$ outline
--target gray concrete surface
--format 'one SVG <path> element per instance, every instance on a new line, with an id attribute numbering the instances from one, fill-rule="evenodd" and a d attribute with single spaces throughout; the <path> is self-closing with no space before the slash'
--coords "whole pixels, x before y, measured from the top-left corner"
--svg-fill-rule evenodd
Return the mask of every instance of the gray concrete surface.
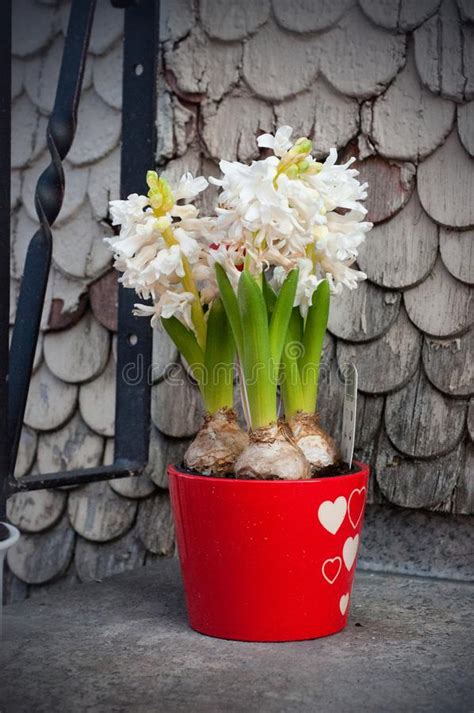
<path id="1" fill-rule="evenodd" d="M 474 709 L 472 600 L 474 589 L 471 584 L 359 572 L 354 586 L 352 610 L 347 630 L 333 637 L 307 642 L 280 644 L 250 644 L 206 638 L 187 628 L 177 561 L 166 560 L 132 573 L 95 583 L 52 591 L 33 600 L 11 605 L 5 609 L 5 628 L 0 657 L 0 713 L 97 713 L 169 713 L 180 712 L 205 713 L 291 713 L 295 712 L 342 713 L 455 713 L 471 713 Z"/>

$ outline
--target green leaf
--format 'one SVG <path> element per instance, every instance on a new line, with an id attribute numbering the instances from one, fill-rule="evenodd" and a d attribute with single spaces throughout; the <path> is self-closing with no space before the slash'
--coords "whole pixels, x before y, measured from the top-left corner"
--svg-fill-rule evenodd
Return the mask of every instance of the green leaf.
<path id="1" fill-rule="evenodd" d="M 231 408 L 233 404 L 233 381 L 235 350 L 235 344 L 231 328 L 222 302 L 220 298 L 216 298 L 211 306 L 208 318 L 207 340 L 204 360 L 205 366 L 206 382 L 204 387 L 206 407 L 210 413 L 214 413 L 221 408 Z"/>
<path id="2" fill-rule="evenodd" d="M 308 310 L 303 339 L 303 353 L 300 363 L 304 400 L 303 408 L 307 412 L 312 412 L 316 410 L 320 364 L 323 343 L 328 321 L 330 298 L 330 289 L 328 281 L 324 280 L 319 285 L 313 296 L 312 303 Z"/>
<path id="3" fill-rule="evenodd" d="M 303 409 L 303 393 L 299 362 L 303 349 L 302 338 L 303 340 L 303 319 L 297 306 L 292 311 L 286 335 L 285 344 L 283 349 L 281 358 L 280 381 L 281 393 L 286 417 L 290 418 Z"/>
<path id="4" fill-rule="evenodd" d="M 297 287 L 299 271 L 295 269 L 288 274 L 281 288 L 275 303 L 272 315 L 269 329 L 270 347 L 271 355 L 276 369 L 278 369 L 280 364 L 281 356 L 286 337 L 288 326 L 292 312 Z"/>
<path id="5" fill-rule="evenodd" d="M 238 304 L 242 328 L 243 350 L 241 361 L 246 383 L 250 411 L 253 429 L 267 425 L 276 420 L 276 381 L 273 377 L 274 364 L 272 364 L 266 303 L 262 291 L 250 273 L 244 269 L 239 281 L 238 294 Z"/>
<path id="6" fill-rule="evenodd" d="M 268 282 L 264 272 L 262 272 L 262 289 L 267 308 L 268 318 L 269 323 L 273 312 L 277 298 L 277 296 L 275 292 Z"/>
<path id="7" fill-rule="evenodd" d="M 162 318 L 161 322 L 165 330 L 188 363 L 198 384 L 202 387 L 204 371 L 204 355 L 203 351 L 198 344 L 194 333 L 186 327 L 175 317 L 169 318 Z"/>
<path id="8" fill-rule="evenodd" d="M 239 308 L 237 298 L 227 275 L 224 269 L 220 264 L 216 264 L 215 268 L 216 272 L 216 277 L 222 302 L 233 333 L 236 346 L 240 358 L 242 358 L 243 348 L 243 336 Z"/>

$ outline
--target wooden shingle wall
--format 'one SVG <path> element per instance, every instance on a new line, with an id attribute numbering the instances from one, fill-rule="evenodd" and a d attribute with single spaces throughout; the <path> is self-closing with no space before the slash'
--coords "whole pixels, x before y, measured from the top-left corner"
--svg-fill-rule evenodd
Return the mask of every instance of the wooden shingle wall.
<path id="1" fill-rule="evenodd" d="M 248 161 L 258 156 L 254 135 L 287 122 L 313 139 L 321 157 L 335 144 L 344 156 L 357 155 L 360 172 L 370 185 L 369 217 L 376 224 L 360 254 L 359 265 L 370 278 L 356 292 L 333 300 L 320 395 L 321 418 L 338 436 L 342 387 L 336 371 L 348 360 L 355 360 L 360 376 L 358 455 L 373 465 L 371 501 L 418 509 L 470 514 L 474 508 L 473 460 L 474 410 L 471 400 L 474 364 L 473 320 L 474 158 L 474 5 L 468 0 L 319 0 L 229 0 L 163 1 L 158 164 L 171 179 L 186 170 L 216 175 L 218 157 Z M 121 13 L 106 0 L 98 0 L 75 143 L 66 161 L 66 196 L 54 235 L 53 263 L 17 467 L 17 475 L 109 463 L 113 454 L 116 286 L 103 236 L 111 233 L 106 221 L 108 199 L 117 197 L 120 130 Z M 18 597 L 50 582 L 98 579 L 174 552 L 165 470 L 167 461 L 179 461 L 203 414 L 195 385 L 164 380 L 170 368 L 185 376 L 186 370 L 166 336 L 157 332 L 154 347 L 153 425 L 149 468 L 141 478 L 59 491 L 17 495 L 9 502 L 9 517 L 25 534 L 9 557 L 10 596 Z M 28 241 L 35 229 L 34 190 L 37 177 L 48 161 L 45 140 L 46 117 L 53 101 L 69 5 L 48 0 L 15 0 L 12 217 L 12 286 L 13 306 Z M 211 190 L 204 203 L 210 209 L 214 195 Z"/>

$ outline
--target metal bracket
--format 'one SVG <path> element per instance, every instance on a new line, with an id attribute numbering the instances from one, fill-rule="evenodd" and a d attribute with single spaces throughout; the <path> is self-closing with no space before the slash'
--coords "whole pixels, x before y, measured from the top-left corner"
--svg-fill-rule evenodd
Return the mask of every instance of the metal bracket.
<path id="1" fill-rule="evenodd" d="M 52 244 L 51 226 L 59 213 L 62 204 L 65 178 L 62 163 L 73 141 L 76 125 L 78 103 L 96 0 L 73 0 L 54 107 L 48 124 L 47 140 L 52 162 L 38 180 L 35 202 L 41 227 L 33 237 L 28 248 L 10 354 L 8 430 L 9 472 L 6 493 L 76 484 L 139 474 L 147 464 L 150 421 L 150 387 L 148 374 L 151 361 L 152 331 L 147 321 L 136 319 L 131 312 L 136 296 L 121 286 L 119 292 L 118 345 L 117 354 L 115 456 L 113 465 L 60 473 L 29 475 L 17 480 L 13 476 L 51 260 Z M 156 82 L 158 46 L 159 0 L 143 0 L 139 3 L 116 1 L 113 5 L 125 7 L 123 81 L 121 182 L 121 197 L 145 188 L 145 171 L 154 166 L 156 141 Z M 127 376 L 131 365 L 141 368 L 139 376 L 132 384 Z M 2 345 L 6 337 L 1 334 Z"/>

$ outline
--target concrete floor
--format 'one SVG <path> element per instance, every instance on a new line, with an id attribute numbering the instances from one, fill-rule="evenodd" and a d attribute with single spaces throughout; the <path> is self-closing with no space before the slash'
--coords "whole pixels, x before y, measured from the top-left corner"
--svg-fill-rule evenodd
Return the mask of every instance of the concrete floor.
<path id="1" fill-rule="evenodd" d="M 199 635 L 187 627 L 177 561 L 170 560 L 98 583 L 62 589 L 6 608 L 0 656 L 0 713 L 118 713 L 173 712 L 212 713 L 293 713 L 317 711 L 321 713 L 470 713 L 474 710 L 472 584 L 358 572 L 353 594 L 352 611 L 347 629 L 336 636 L 308 642 L 279 644 L 251 644 L 217 640 Z"/>

